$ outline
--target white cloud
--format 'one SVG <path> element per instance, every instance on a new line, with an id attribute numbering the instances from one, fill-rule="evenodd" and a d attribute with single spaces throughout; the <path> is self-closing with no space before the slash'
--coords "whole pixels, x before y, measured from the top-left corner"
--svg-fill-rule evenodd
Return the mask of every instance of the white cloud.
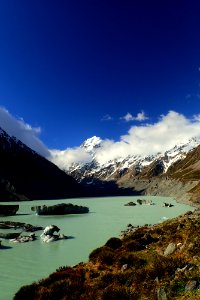
<path id="1" fill-rule="evenodd" d="M 61 169 L 68 170 L 70 166 L 74 163 L 86 163 L 91 161 L 92 159 L 92 158 L 89 153 L 86 152 L 84 148 L 77 147 L 75 148 L 70 148 L 62 151 L 58 150 L 51 150 L 51 161 L 61 168 Z"/>
<path id="2" fill-rule="evenodd" d="M 112 118 L 109 114 L 107 114 L 103 116 L 101 120 L 102 121 L 108 121 L 113 120 L 113 116 Z"/>
<path id="3" fill-rule="evenodd" d="M 96 159 L 101 165 L 113 159 L 124 158 L 129 155 L 140 155 L 144 156 L 158 153 L 159 152 L 163 153 L 180 143 L 186 143 L 193 137 L 200 138 L 200 114 L 195 115 L 192 120 L 187 118 L 183 115 L 174 111 L 170 111 L 165 115 L 161 115 L 159 120 L 153 124 L 145 124 L 131 127 L 126 135 L 121 136 L 119 141 L 115 142 L 111 140 L 103 140 L 100 148 L 96 149 Z M 58 150 L 57 155 L 57 160 L 53 161 L 61 167 L 65 164 L 67 169 L 71 163 L 81 161 L 82 157 L 85 159 L 82 161 L 90 161 L 91 157 L 87 154 L 83 152 L 83 149 L 79 148 L 68 149 L 60 154 Z"/>
<path id="4" fill-rule="evenodd" d="M 129 112 L 124 116 L 119 119 L 121 119 L 127 122 L 134 121 L 138 121 L 140 122 L 148 119 L 149 118 L 145 115 L 144 111 L 142 111 L 138 113 L 137 116 L 134 116 L 130 113 Z"/>
<path id="5" fill-rule="evenodd" d="M 129 155 L 147 155 L 154 154 L 160 152 L 164 152 L 172 148 L 177 144 L 181 143 L 185 143 L 193 137 L 200 137 L 200 115 L 198 115 L 192 120 L 187 119 L 184 115 L 178 113 L 171 110 L 167 115 L 162 115 L 159 120 L 159 121 L 153 124 L 147 124 L 139 126 L 132 126 L 126 135 L 121 136 L 120 141 L 116 142 L 108 141 L 104 141 L 102 148 L 98 150 L 97 155 L 97 159 L 99 163 L 104 163 L 112 159 L 116 159 L 121 157 L 125 157 Z"/>
<path id="6" fill-rule="evenodd" d="M 49 151 L 47 148 L 39 138 L 39 134 L 41 133 L 41 128 L 37 127 L 38 128 L 35 128 L 30 125 L 26 123 L 25 123 L 23 119 L 18 119 L 12 116 L 5 108 L 1 107 L 0 108 L 0 127 L 4 130 L 11 136 L 13 136 L 20 140 L 29 147 L 37 152 L 41 155 L 45 157 L 49 157 Z"/>

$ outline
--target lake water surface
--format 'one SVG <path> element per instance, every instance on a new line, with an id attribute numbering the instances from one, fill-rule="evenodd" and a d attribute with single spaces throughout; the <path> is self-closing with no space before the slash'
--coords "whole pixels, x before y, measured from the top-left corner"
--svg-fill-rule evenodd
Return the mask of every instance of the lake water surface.
<path id="1" fill-rule="evenodd" d="M 0 249 L 0 264 L 1 268 L 0 277 L 0 300 L 8 300 L 12 299 L 16 291 L 23 285 L 31 283 L 47 276 L 61 266 L 68 265 L 73 265 L 83 261 L 87 261 L 89 253 L 94 249 L 104 244 L 111 236 L 119 236 L 122 230 L 126 228 L 127 224 L 137 225 L 152 224 L 161 222 L 167 218 L 172 218 L 193 209 L 192 207 L 175 202 L 174 198 L 144 196 L 139 199 L 151 199 L 157 205 L 139 205 L 131 207 L 124 206 L 127 202 L 136 200 L 138 197 L 129 196 L 127 197 L 84 198 L 78 199 L 74 199 L 42 201 L 19 202 L 20 208 L 16 216 L 8 217 L 1 217 L 0 221 L 7 220 L 29 223 L 33 225 L 39 225 L 44 227 L 51 224 L 57 225 L 60 229 L 60 233 L 74 237 L 73 239 L 63 240 L 50 243 L 45 243 L 40 240 L 41 231 L 36 232 L 37 240 L 32 242 L 17 244 L 5 240 L 1 241 L 4 246 L 8 246 L 8 249 Z M 31 210 L 31 206 L 38 205 L 52 205 L 58 203 L 72 203 L 90 207 L 90 213 L 81 215 L 45 216 L 37 216 Z M 169 208 L 163 207 L 163 202 L 170 202 L 176 206 Z"/>

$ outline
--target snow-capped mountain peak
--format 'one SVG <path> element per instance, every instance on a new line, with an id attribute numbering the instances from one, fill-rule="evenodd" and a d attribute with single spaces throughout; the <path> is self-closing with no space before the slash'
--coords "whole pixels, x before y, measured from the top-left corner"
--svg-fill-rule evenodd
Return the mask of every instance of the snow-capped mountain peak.
<path id="1" fill-rule="evenodd" d="M 92 154 L 94 153 L 96 149 L 100 147 L 102 142 L 101 138 L 96 136 L 92 136 L 94 137 L 89 138 L 82 143 L 80 147 L 85 149 L 85 151 Z"/>

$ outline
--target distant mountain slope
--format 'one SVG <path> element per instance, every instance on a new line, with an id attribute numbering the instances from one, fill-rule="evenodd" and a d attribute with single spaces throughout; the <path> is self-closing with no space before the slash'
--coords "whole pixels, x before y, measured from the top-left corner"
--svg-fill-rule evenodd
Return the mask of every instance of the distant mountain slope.
<path id="1" fill-rule="evenodd" d="M 192 182 L 197 183 L 191 188 L 190 192 L 193 202 L 200 203 L 200 145 L 194 149 L 190 152 L 189 152 L 184 160 L 181 160 L 176 163 L 170 167 L 167 173 L 168 176 L 177 180 L 184 182 Z"/>
<path id="2" fill-rule="evenodd" d="M 80 196 L 82 195 L 82 191 L 78 183 L 73 178 L 62 171 L 55 165 L 39 155 L 14 137 L 10 137 L 5 131 L 0 128 L 0 201 L 6 201 L 31 199 L 50 199 L 74 197 Z"/>
<path id="3" fill-rule="evenodd" d="M 180 160 L 178 161 L 171 166 L 168 170 L 167 174 L 173 177 L 174 178 L 176 178 L 184 180 L 199 180 L 200 178 L 200 145 L 196 147 L 196 148 L 189 152 L 185 158 L 186 159 Z"/>
<path id="4" fill-rule="evenodd" d="M 186 194 L 192 190 L 192 194 L 200 179 L 200 164 L 199 160 L 200 156 L 200 141 L 195 138 L 190 139 L 187 143 L 178 144 L 163 153 L 157 153 L 153 155 L 144 156 L 138 155 L 134 155 L 111 160 L 101 165 L 96 158 L 99 151 L 101 151 L 102 143 L 101 139 L 97 137 L 93 137 L 87 140 L 79 147 L 85 149 L 86 152 L 90 154 L 92 159 L 89 163 L 74 163 L 65 171 L 85 186 L 89 186 L 91 191 L 101 186 L 101 192 L 108 193 L 109 183 L 115 184 L 123 194 L 134 192 L 136 194 L 145 194 L 183 197 L 187 198 Z M 200 183 L 198 190 L 200 193 Z M 188 198 L 192 197 L 188 193 Z"/>

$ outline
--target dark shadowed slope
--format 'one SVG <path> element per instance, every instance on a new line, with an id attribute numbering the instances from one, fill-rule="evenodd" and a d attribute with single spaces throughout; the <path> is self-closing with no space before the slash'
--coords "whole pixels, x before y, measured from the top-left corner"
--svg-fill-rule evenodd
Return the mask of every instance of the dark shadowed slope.
<path id="1" fill-rule="evenodd" d="M 14 137 L 10 137 L 4 130 L 0 129 L 0 201 L 6 201 L 31 199 L 53 199 L 73 197 L 83 196 L 82 190 L 77 182 L 73 178 L 62 171 L 55 165 L 39 155 Z"/>

